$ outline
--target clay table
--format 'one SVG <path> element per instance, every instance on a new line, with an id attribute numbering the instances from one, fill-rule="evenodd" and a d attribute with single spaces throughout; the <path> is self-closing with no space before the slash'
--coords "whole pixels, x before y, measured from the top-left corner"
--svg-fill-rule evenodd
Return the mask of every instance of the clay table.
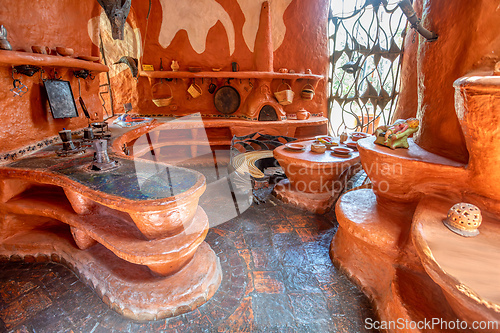
<path id="1" fill-rule="evenodd" d="M 301 141 L 306 147 L 304 151 L 294 151 L 289 149 L 284 146 L 279 147 L 274 150 L 274 156 L 279 163 L 288 178 L 279 182 L 275 188 L 275 192 L 278 197 L 284 201 L 313 212 L 323 214 L 329 210 L 344 188 L 347 180 L 354 172 L 358 170 L 360 160 L 358 151 L 352 152 L 348 157 L 340 157 L 332 154 L 332 150 L 328 150 L 324 153 L 320 154 L 311 151 L 310 147 L 314 140 Z"/>
<path id="2" fill-rule="evenodd" d="M 216 292 L 221 280 L 221 271 L 218 259 L 209 246 L 203 242 L 209 227 L 207 216 L 197 201 L 205 189 L 205 178 L 198 172 L 168 165 L 112 156 L 119 164 L 118 169 L 102 172 L 93 172 L 88 169 L 93 157 L 92 152 L 71 157 L 58 157 L 55 152 L 58 146 L 51 146 L 30 156 L 0 167 L 0 212 L 2 216 L 0 246 L 0 256 L 12 259 L 64 261 L 117 312 L 137 320 L 152 320 L 175 315 L 192 310 L 206 301 Z"/>
<path id="3" fill-rule="evenodd" d="M 479 229 L 480 233 L 478 236 L 467 238 L 458 235 L 450 231 L 441 221 L 446 218 L 449 208 L 457 202 L 439 198 L 426 198 L 420 202 L 415 212 L 412 238 L 424 268 L 431 278 L 441 287 L 448 302 L 458 316 L 468 322 L 472 326 L 474 321 L 489 321 L 496 322 L 496 326 L 482 331 L 497 332 L 500 325 L 500 291 L 498 287 L 500 276 L 500 222 L 497 217 L 482 210 L 483 221 Z"/>

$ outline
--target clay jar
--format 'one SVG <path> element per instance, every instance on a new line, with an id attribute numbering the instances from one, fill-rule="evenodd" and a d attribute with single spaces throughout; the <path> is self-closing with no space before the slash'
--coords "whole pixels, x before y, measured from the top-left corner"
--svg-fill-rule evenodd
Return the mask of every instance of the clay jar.
<path id="1" fill-rule="evenodd" d="M 298 110 L 296 114 L 297 114 L 297 119 L 300 120 L 304 120 L 309 119 L 311 115 L 308 111 L 304 109 L 299 109 L 301 110 Z"/>

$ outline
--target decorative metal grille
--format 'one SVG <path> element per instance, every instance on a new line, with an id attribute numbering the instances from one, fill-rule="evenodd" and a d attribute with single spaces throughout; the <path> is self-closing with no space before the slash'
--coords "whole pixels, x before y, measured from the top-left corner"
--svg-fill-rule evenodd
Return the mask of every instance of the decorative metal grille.
<path id="1" fill-rule="evenodd" d="M 331 11 L 329 17 L 329 43 L 330 57 L 329 80 L 329 108 L 330 130 L 333 135 L 338 135 L 343 132 L 361 131 L 372 133 L 379 124 L 386 124 L 390 122 L 397 99 L 399 84 L 400 61 L 406 26 L 406 19 L 398 6 L 397 2 L 390 4 L 385 0 L 331 0 Z"/>

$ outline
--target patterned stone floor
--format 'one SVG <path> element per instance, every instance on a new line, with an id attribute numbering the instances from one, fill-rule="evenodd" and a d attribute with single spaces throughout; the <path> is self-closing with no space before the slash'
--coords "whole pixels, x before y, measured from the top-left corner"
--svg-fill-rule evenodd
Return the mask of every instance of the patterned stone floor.
<path id="1" fill-rule="evenodd" d="M 253 206 L 238 217 L 210 230 L 206 239 L 220 258 L 224 276 L 221 286 L 213 298 L 193 312 L 169 319 L 143 323 L 127 320 L 109 309 L 90 288 L 86 287 L 70 270 L 58 264 L 50 263 L 0 263 L 0 332 L 239 332 L 369 332 L 364 327 L 365 318 L 376 318 L 367 299 L 357 287 L 351 283 L 345 275 L 333 266 L 328 254 L 329 244 L 337 229 L 333 212 L 323 216 L 309 214 L 279 202 L 273 197 L 268 203 Z"/>

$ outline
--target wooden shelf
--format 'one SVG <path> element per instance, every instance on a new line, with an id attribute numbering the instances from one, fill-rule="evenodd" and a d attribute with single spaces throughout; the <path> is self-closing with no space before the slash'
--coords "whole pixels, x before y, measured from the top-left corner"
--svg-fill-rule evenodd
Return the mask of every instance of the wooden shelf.
<path id="1" fill-rule="evenodd" d="M 58 56 L 14 51 L 0 50 L 0 65 L 16 66 L 17 65 L 31 65 L 41 67 L 61 67 L 79 69 L 84 69 L 96 72 L 107 72 L 110 70 L 107 66 L 100 63 L 82 60 L 69 57 Z"/>
<path id="2" fill-rule="evenodd" d="M 230 72 L 224 71 L 216 72 L 212 71 L 206 72 L 195 72 L 179 71 L 175 72 L 171 71 L 140 71 L 139 76 L 151 78 L 178 78 L 182 79 L 197 78 L 223 78 L 246 79 L 280 79 L 295 80 L 300 79 L 313 80 L 317 81 L 325 78 L 321 75 L 298 73 L 285 73 L 271 72 L 249 71 Z"/>

